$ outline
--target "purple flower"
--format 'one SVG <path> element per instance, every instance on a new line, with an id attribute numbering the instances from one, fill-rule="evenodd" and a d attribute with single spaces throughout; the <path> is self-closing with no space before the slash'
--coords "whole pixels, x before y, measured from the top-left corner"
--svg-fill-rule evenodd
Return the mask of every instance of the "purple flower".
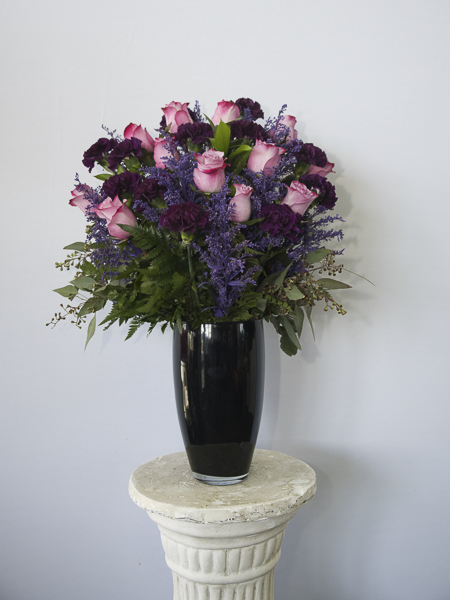
<path id="1" fill-rule="evenodd" d="M 98 162 L 104 158 L 104 154 L 115 148 L 118 143 L 114 138 L 100 138 L 97 142 L 90 147 L 83 155 L 83 163 L 89 170 L 90 173 L 96 162 Z"/>
<path id="2" fill-rule="evenodd" d="M 237 120 L 229 124 L 231 131 L 231 135 L 236 138 L 246 138 L 264 141 L 268 139 L 269 135 L 261 125 L 245 120 Z"/>
<path id="3" fill-rule="evenodd" d="M 205 123 L 186 123 L 179 126 L 177 133 L 173 136 L 178 142 L 180 144 L 184 144 L 189 139 L 195 144 L 200 144 L 206 141 L 210 138 L 214 137 L 214 133 L 212 128 L 209 124 Z"/>
<path id="4" fill-rule="evenodd" d="M 110 154 L 108 158 L 108 165 L 111 170 L 116 170 L 120 163 L 126 158 L 133 154 L 137 157 L 140 157 L 142 153 L 142 141 L 135 137 L 131 137 L 130 139 L 126 139 L 116 145 L 116 146 Z"/>
<path id="5" fill-rule="evenodd" d="M 303 175 L 299 181 L 307 186 L 311 190 L 316 191 L 321 197 L 318 204 L 328 209 L 333 209 L 336 203 L 337 199 L 335 188 L 326 178 L 316 174 L 311 175 Z"/>
<path id="6" fill-rule="evenodd" d="M 264 219 L 260 224 L 261 229 L 273 236 L 281 235 L 291 241 L 296 241 L 300 234 L 304 232 L 300 226 L 302 218 L 302 216 L 293 212 L 287 205 L 264 205 L 258 215 L 258 218 L 262 218 Z"/>
<path id="7" fill-rule="evenodd" d="M 320 167 L 325 167 L 327 164 L 327 157 L 324 151 L 317 147 L 311 143 L 304 143 L 299 151 L 294 153 L 294 155 L 298 162 L 303 162 Z"/>
<path id="8" fill-rule="evenodd" d="M 162 196 L 167 189 L 161 186 L 155 178 L 150 177 L 143 180 L 136 189 L 134 193 L 134 200 L 141 200 L 150 203 L 154 198 Z"/>
<path id="9" fill-rule="evenodd" d="M 179 232 L 183 231 L 187 233 L 193 233 L 198 229 L 203 229 L 208 222 L 208 212 L 203 210 L 200 206 L 192 202 L 187 202 L 185 203 L 175 204 L 171 206 L 161 215 L 160 222 L 161 227 L 168 229 L 173 232 Z"/>
<path id="10" fill-rule="evenodd" d="M 240 109 L 243 114 L 245 109 L 249 109 L 254 120 L 260 118 L 264 118 L 264 114 L 259 103 L 252 100 L 248 98 L 239 98 L 235 103 Z"/>
<path id="11" fill-rule="evenodd" d="M 141 182 L 141 176 L 137 173 L 131 173 L 125 170 L 125 172 L 111 177 L 103 183 L 102 192 L 107 196 L 113 198 L 124 193 L 134 193 Z"/>

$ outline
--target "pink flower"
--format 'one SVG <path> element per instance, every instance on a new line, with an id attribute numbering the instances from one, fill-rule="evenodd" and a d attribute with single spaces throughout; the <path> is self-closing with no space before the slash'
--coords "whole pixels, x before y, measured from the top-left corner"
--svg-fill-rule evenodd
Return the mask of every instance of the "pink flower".
<path id="1" fill-rule="evenodd" d="M 166 160 L 173 157 L 177 160 L 179 160 L 179 152 L 175 149 L 171 149 L 169 140 L 165 138 L 156 138 L 154 141 L 154 158 L 157 168 L 165 169 L 165 164 Z"/>
<path id="2" fill-rule="evenodd" d="M 281 159 L 281 156 L 286 150 L 275 145 L 264 142 L 257 139 L 255 145 L 249 157 L 247 166 L 249 170 L 256 173 L 262 171 L 266 174 L 269 174 L 279 163 Z"/>
<path id="3" fill-rule="evenodd" d="M 86 211 L 87 207 L 90 203 L 90 201 L 84 197 L 86 192 L 93 192 L 89 186 L 84 186 L 85 190 L 77 190 L 77 188 L 71 191 L 72 197 L 69 201 L 70 206 L 77 206 L 86 216 Z"/>
<path id="4" fill-rule="evenodd" d="M 216 110 L 211 120 L 215 125 L 219 125 L 221 119 L 225 124 L 236 119 L 240 117 L 240 110 L 238 106 L 232 102 L 229 102 L 224 100 L 218 103 Z"/>
<path id="5" fill-rule="evenodd" d="M 224 184 L 225 178 L 225 172 L 226 164 L 223 157 L 225 153 L 211 149 L 202 154 L 195 154 L 197 162 L 197 168 L 194 169 L 193 175 L 194 181 L 198 189 L 206 193 L 215 193 L 220 190 Z"/>
<path id="6" fill-rule="evenodd" d="M 104 200 L 94 211 L 99 217 L 106 219 L 109 233 L 114 237 L 124 240 L 128 238 L 130 234 L 119 227 L 119 224 L 128 225 L 132 227 L 136 224 L 137 220 L 133 213 L 125 204 L 121 202 L 117 195 L 113 200 L 109 197 Z"/>
<path id="7" fill-rule="evenodd" d="M 288 190 L 286 197 L 283 200 L 281 204 L 285 204 L 290 207 L 293 212 L 303 216 L 309 206 L 314 199 L 318 197 L 318 194 L 308 189 L 304 184 L 294 180 L 289 187 L 285 186 Z"/>
<path id="8" fill-rule="evenodd" d="M 311 164 L 306 173 L 306 174 L 311 175 L 316 174 L 325 177 L 331 172 L 335 165 L 334 164 L 327 161 L 327 164 L 323 167 L 319 167 Z"/>
<path id="9" fill-rule="evenodd" d="M 237 222 L 243 222 L 248 221 L 251 215 L 251 210 L 252 210 L 250 197 L 253 191 L 252 187 L 241 184 L 234 184 L 236 191 L 236 195 L 230 200 L 229 205 L 232 209 L 230 216 L 230 220 Z"/>
<path id="10" fill-rule="evenodd" d="M 148 134 L 147 130 L 142 128 L 141 126 L 131 123 L 125 128 L 124 135 L 125 139 L 131 139 L 132 136 L 142 141 L 142 147 L 149 151 L 149 152 L 153 152 L 154 146 L 154 141 L 152 137 Z"/>
<path id="11" fill-rule="evenodd" d="M 289 132 L 287 138 L 286 137 L 286 142 L 288 142 L 294 139 L 297 139 L 298 135 L 298 133 L 295 127 L 297 121 L 296 118 L 290 115 L 283 115 L 279 121 L 279 124 L 284 125 L 284 126 L 289 128 Z"/>
<path id="12" fill-rule="evenodd" d="M 167 104 L 165 108 L 161 108 L 166 118 L 166 123 L 168 127 L 170 123 L 170 133 L 177 133 L 179 125 L 186 123 L 193 123 L 192 119 L 187 108 L 189 103 L 172 102 Z"/>

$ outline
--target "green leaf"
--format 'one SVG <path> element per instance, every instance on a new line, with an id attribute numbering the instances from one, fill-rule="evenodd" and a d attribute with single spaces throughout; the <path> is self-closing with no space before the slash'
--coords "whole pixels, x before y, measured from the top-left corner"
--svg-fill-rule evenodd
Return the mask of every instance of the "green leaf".
<path id="1" fill-rule="evenodd" d="M 249 151 L 240 154 L 234 161 L 232 167 L 231 171 L 232 170 L 234 174 L 239 175 L 239 174 L 245 166 L 250 155 Z"/>
<path id="2" fill-rule="evenodd" d="M 298 304 L 294 308 L 293 322 L 296 330 L 299 337 L 301 336 L 304 320 L 304 313 L 300 305 Z"/>
<path id="3" fill-rule="evenodd" d="M 263 298 L 257 301 L 256 305 L 258 309 L 262 314 L 265 310 L 267 305 L 267 299 Z"/>
<path id="4" fill-rule="evenodd" d="M 314 340 L 315 340 L 315 335 L 313 325 L 311 318 L 312 306 L 308 306 L 304 308 L 306 309 L 305 310 L 308 321 L 310 325 Z"/>
<path id="5" fill-rule="evenodd" d="M 284 288 L 284 290 L 287 296 L 290 300 L 295 301 L 302 299 L 305 295 L 299 290 L 297 286 L 292 286 L 292 288 L 288 288 L 288 287 Z"/>
<path id="6" fill-rule="evenodd" d="M 64 297 L 71 299 L 77 295 L 78 291 L 79 290 L 75 287 L 70 285 L 67 285 L 67 286 L 53 290 L 55 292 L 59 294 Z"/>
<path id="7" fill-rule="evenodd" d="M 292 343 L 300 350 L 301 350 L 301 346 L 293 327 L 289 317 L 283 315 L 282 319 L 282 323 Z"/>
<path id="8" fill-rule="evenodd" d="M 280 346 L 281 350 L 287 354 L 288 356 L 292 356 L 296 355 L 298 350 L 297 346 L 293 343 L 287 335 L 282 335 L 280 341 Z"/>
<path id="9" fill-rule="evenodd" d="M 130 156 L 124 160 L 124 162 L 128 170 L 132 171 L 135 170 L 139 170 L 141 164 L 138 158 L 134 156 Z"/>
<path id="10" fill-rule="evenodd" d="M 324 287 L 324 288 L 329 289 L 347 289 L 353 287 L 347 284 L 331 278 L 321 278 L 316 281 L 316 282 Z"/>
<path id="11" fill-rule="evenodd" d="M 325 258 L 332 251 L 327 249 L 323 248 L 325 249 L 319 249 L 315 251 L 311 252 L 306 255 L 305 261 L 309 264 L 313 264 L 319 262 Z"/>
<path id="12" fill-rule="evenodd" d="M 87 332 L 87 337 L 85 345 L 85 350 L 90 340 L 93 336 L 95 332 L 96 326 L 96 316 L 95 313 L 92 319 L 89 324 Z"/>
<path id="13" fill-rule="evenodd" d="M 205 117 L 211 126 L 213 130 L 213 132 L 215 132 L 217 128 L 216 124 L 215 126 L 214 124 L 208 116 L 204 114 Z"/>
<path id="14" fill-rule="evenodd" d="M 74 243 L 69 245 L 63 248 L 65 250 L 73 250 L 77 251 L 82 252 L 85 250 L 85 243 L 81 242 L 76 242 Z"/>
<path id="15" fill-rule="evenodd" d="M 240 145 L 235 151 L 230 154 L 229 158 L 231 161 L 235 158 L 240 154 L 244 152 L 250 152 L 254 149 L 252 147 L 245 144 Z"/>
<path id="16" fill-rule="evenodd" d="M 95 298 L 95 297 L 87 300 L 79 311 L 78 314 L 80 317 L 91 313 L 96 312 L 104 307 L 106 303 L 106 298 Z"/>
<path id="17" fill-rule="evenodd" d="M 225 123 L 221 120 L 218 126 L 212 143 L 214 148 L 218 151 L 224 152 L 225 156 L 228 151 L 231 133 L 230 127 Z"/>
<path id="18" fill-rule="evenodd" d="M 83 275 L 71 281 L 70 283 L 74 285 L 76 288 L 84 290 L 91 291 L 96 283 L 95 279 L 92 278 L 88 276 Z"/>
<path id="19" fill-rule="evenodd" d="M 280 288 L 283 283 L 288 271 L 292 264 L 292 262 L 290 262 L 284 270 L 280 272 L 274 282 L 274 285 L 276 289 Z"/>
<path id="20" fill-rule="evenodd" d="M 104 181 L 105 181 L 109 179 L 109 178 L 113 176 L 113 174 L 109 174 L 106 173 L 102 174 L 95 175 L 93 176 L 99 180 Z"/>

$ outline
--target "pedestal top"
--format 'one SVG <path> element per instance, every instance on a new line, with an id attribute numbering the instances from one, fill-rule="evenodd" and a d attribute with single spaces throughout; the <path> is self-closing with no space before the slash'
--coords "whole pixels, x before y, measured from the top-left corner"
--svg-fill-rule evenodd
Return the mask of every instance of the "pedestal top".
<path id="1" fill-rule="evenodd" d="M 199 482 L 192 476 L 185 452 L 181 452 L 157 458 L 138 467 L 131 476 L 129 486 L 130 496 L 137 505 L 149 512 L 175 519 L 181 519 L 193 522 L 214 523 L 255 521 L 280 516 L 295 511 L 312 497 L 316 490 L 316 476 L 312 468 L 300 460 L 278 452 L 256 449 L 248 478 L 244 482 L 229 486 L 212 486 Z"/>

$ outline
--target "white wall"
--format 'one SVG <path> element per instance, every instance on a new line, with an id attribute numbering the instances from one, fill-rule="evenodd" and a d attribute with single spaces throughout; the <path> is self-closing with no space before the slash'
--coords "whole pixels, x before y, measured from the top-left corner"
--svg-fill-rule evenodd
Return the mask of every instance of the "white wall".
<path id="1" fill-rule="evenodd" d="M 0 600 L 170 599 L 172 586 L 155 525 L 127 497 L 127 481 L 134 467 L 154 457 L 182 449 L 172 395 L 170 334 L 139 335 L 124 343 L 125 331 L 117 328 L 96 336 L 84 353 L 84 334 L 66 323 L 53 330 L 44 326 L 58 307 L 59 297 L 50 290 L 65 285 L 68 278 L 52 267 L 65 256 L 62 246 L 83 239 L 84 216 L 67 205 L 75 171 L 90 181 L 81 161 L 83 151 L 102 134 L 101 124 L 121 130 L 131 121 L 155 128 L 160 119 L 160 107 L 172 100 L 199 102 L 210 115 L 218 100 L 248 96 L 261 102 L 267 115 L 274 115 L 284 102 L 298 119 L 301 137 L 324 148 L 337 167 L 334 179 L 340 199 L 337 210 L 345 219 L 346 266 L 376 282 L 376 288 L 353 276 L 354 289 L 341 295 L 349 312 L 344 318 L 316 311 L 316 343 L 306 331 L 302 356 L 289 359 L 280 353 L 276 336 L 267 328 L 267 370 L 265 412 L 258 446 L 283 451 L 311 463 L 318 476 L 318 493 L 289 526 L 276 576 L 276 595 L 285 600 L 444 600 L 450 597 L 449 539 L 449 318 L 448 239 L 450 208 L 448 189 L 449 140 L 449 3 L 440 0 L 248 1 L 208 2 L 204 0 L 167 2 L 101 0 L 4 2 L 1 11 L 2 101 L 1 339 Z"/>

